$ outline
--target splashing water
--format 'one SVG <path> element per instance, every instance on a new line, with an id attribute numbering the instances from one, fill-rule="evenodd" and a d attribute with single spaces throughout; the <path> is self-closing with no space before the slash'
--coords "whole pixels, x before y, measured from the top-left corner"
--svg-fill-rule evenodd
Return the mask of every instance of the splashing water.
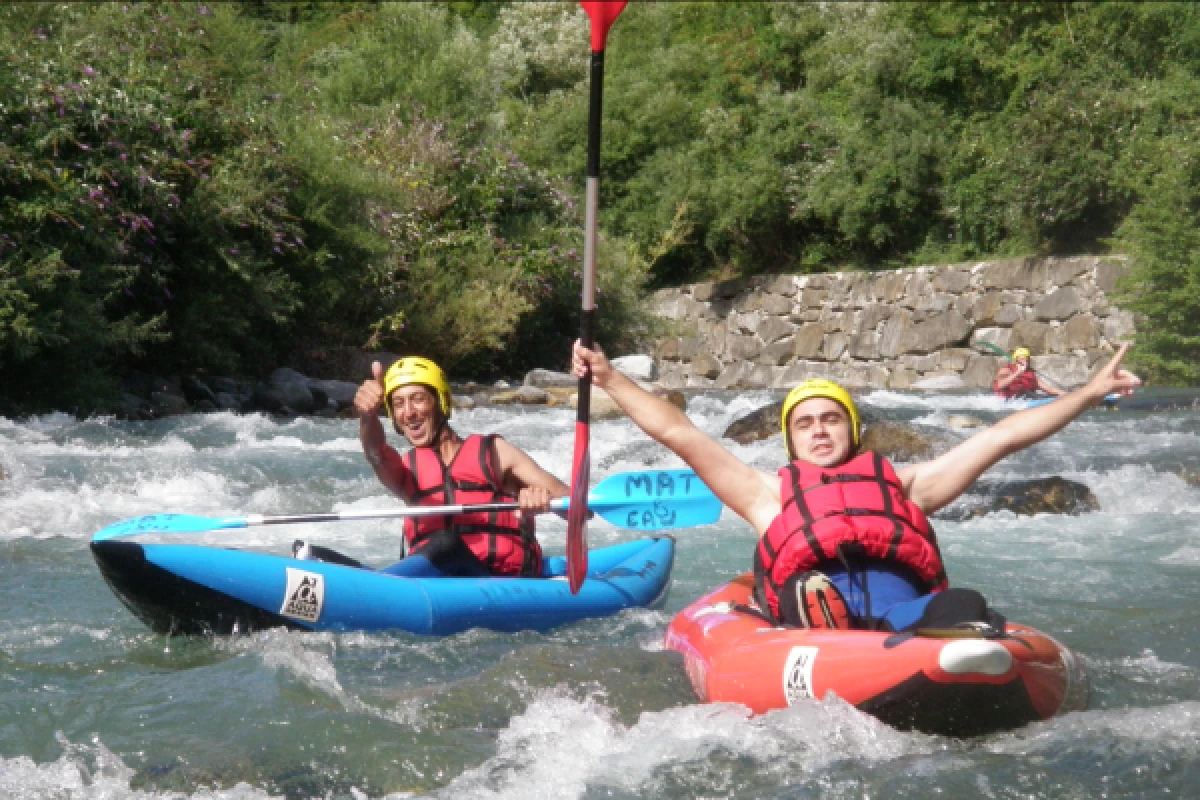
<path id="1" fill-rule="evenodd" d="M 1056 474 L 1088 485 L 1102 510 L 1077 517 L 999 513 L 937 525 L 953 582 L 982 590 L 1007 616 L 1054 634 L 1081 653 L 1093 678 L 1092 709 L 967 743 L 892 730 L 833 697 L 755 718 L 738 706 L 696 704 L 677 655 L 661 647 L 672 613 L 750 566 L 753 533 L 729 512 L 715 525 L 680 532 L 674 586 L 665 611 L 637 610 L 540 634 L 473 631 L 440 640 L 398 634 L 301 634 L 277 631 L 229 639 L 167 639 L 150 633 L 122 607 L 100 578 L 85 545 L 93 532 L 125 517 L 169 511 L 217 516 L 380 508 L 398 504 L 376 481 L 359 452 L 354 421 L 209 414 L 139 423 L 54 415 L 0 422 L 0 749 L 0 797 L 56 798 L 481 797 L 487 798 L 690 797 L 1123 797 L 1194 794 L 1200 750 L 1200 538 L 1200 417 L 1188 412 L 1091 412 L 1056 437 L 1002 462 L 988 477 L 1003 481 Z M 391 563 L 400 551 L 397 522 L 367 521 L 207 533 L 188 542 L 282 553 L 297 536 L 332 547 L 371 564 Z M 456 413 L 459 432 L 499 432 L 561 478 L 570 473 L 574 412 L 506 407 Z M 867 413 L 956 439 L 971 433 L 950 426 L 951 414 L 968 413 L 990 424 L 1012 410 L 990 397 L 874 391 L 861 399 Z M 620 420 L 592 424 L 593 478 L 633 469 L 683 466 L 677 458 Z M 689 415 L 704 430 L 717 436 L 735 419 L 779 397 L 777 392 L 713 393 L 690 398 Z M 781 463 L 781 438 L 775 436 L 731 450 L 757 468 L 774 471 Z M 565 524 L 549 516 L 539 521 L 539 536 L 551 555 L 563 551 Z M 589 535 L 596 548 L 637 536 L 596 519 Z"/>

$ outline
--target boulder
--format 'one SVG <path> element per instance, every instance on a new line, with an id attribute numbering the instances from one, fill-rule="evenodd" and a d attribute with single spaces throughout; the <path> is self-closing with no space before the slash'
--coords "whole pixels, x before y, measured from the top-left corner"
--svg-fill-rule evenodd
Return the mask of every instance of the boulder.
<path id="1" fill-rule="evenodd" d="M 766 406 L 737 419 L 727 427 L 722 436 L 743 445 L 764 439 L 781 432 L 781 422 L 780 417 L 783 405 L 783 400 Z"/>
<path id="2" fill-rule="evenodd" d="M 971 415 L 961 414 L 952 414 L 948 416 L 947 422 L 951 427 L 967 429 L 986 427 L 986 423 L 979 418 Z"/>
<path id="3" fill-rule="evenodd" d="M 827 361 L 837 361 L 849 348 L 850 340 L 846 333 L 838 331 L 824 335 L 822 347 L 819 354 L 821 358 Z"/>
<path id="4" fill-rule="evenodd" d="M 151 415 L 150 405 L 140 396 L 128 391 L 120 391 L 118 398 L 116 412 L 118 416 L 128 419 L 145 419 Z"/>
<path id="5" fill-rule="evenodd" d="M 601 388 L 594 386 L 590 390 L 589 403 L 589 421 L 604 421 L 622 418 L 626 414 L 610 396 Z M 652 391 L 654 395 L 662 398 L 682 411 L 686 411 L 686 399 L 682 392 L 675 390 L 663 390 L 657 389 Z M 573 410 L 578 407 L 578 393 L 571 395 L 568 404 Z"/>
<path id="6" fill-rule="evenodd" d="M 1005 511 L 1018 515 L 1030 516 L 1043 513 L 1076 515 L 1101 509 L 1100 503 L 1091 490 L 1084 484 L 1057 476 L 1044 478 L 1006 482 L 978 481 L 966 495 L 936 514 L 937 518 L 961 520 L 983 516 L 990 513 Z"/>
<path id="7" fill-rule="evenodd" d="M 544 389 L 553 387 L 572 388 L 578 386 L 578 378 L 569 373 L 537 368 L 529 371 L 526 375 L 523 382 L 524 386 L 530 386 Z M 669 341 L 678 342 L 678 340 L 664 340 Z"/>
<path id="8" fill-rule="evenodd" d="M 610 361 L 613 368 L 634 380 L 647 381 L 656 380 L 658 372 L 653 357 L 643 354 L 623 356 Z"/>
<path id="9" fill-rule="evenodd" d="M 530 405 L 543 405 L 547 403 L 550 397 L 548 392 L 538 387 L 532 386 L 523 386 L 514 391 L 518 403 Z"/>
<path id="10" fill-rule="evenodd" d="M 1014 324 L 1012 328 L 1012 334 L 1009 343 L 1011 349 L 1022 347 L 1029 349 L 1032 355 L 1039 355 L 1049 352 L 1050 346 L 1049 340 L 1052 329 L 1047 323 L 1032 321 L 1022 321 Z"/>
<path id="11" fill-rule="evenodd" d="M 905 335 L 902 346 L 902 352 L 922 354 L 933 352 L 947 347 L 965 343 L 972 331 L 972 325 L 962 314 L 955 310 L 948 310 L 912 327 Z"/>
<path id="12" fill-rule="evenodd" d="M 1056 289 L 1036 304 L 1034 308 L 1034 315 L 1037 320 L 1065 320 L 1078 313 L 1085 307 L 1078 291 L 1074 286 L 1067 286 Z"/>
<path id="13" fill-rule="evenodd" d="M 913 383 L 911 388 L 918 390 L 957 390 L 966 388 L 966 384 L 960 375 L 956 373 L 950 373 L 948 374 L 936 374 L 921 379 Z"/>
<path id="14" fill-rule="evenodd" d="M 971 274 L 964 270 L 946 269 L 937 273 L 933 281 L 933 286 L 937 291 L 953 294 L 959 294 L 968 288 L 970 284 Z"/>
<path id="15" fill-rule="evenodd" d="M 763 346 L 760 340 L 752 335 L 743 335 L 733 334 L 727 337 L 727 357 L 734 361 L 740 361 L 753 360 L 759 356 Z"/>
<path id="16" fill-rule="evenodd" d="M 314 401 L 318 401 L 317 394 L 324 395 L 328 400 L 335 404 L 337 409 L 341 410 L 353 405 L 354 398 L 360 385 L 349 381 L 309 379 L 307 385 L 314 396 Z"/>
<path id="17" fill-rule="evenodd" d="M 150 412 L 157 417 L 181 414 L 188 412 L 188 405 L 184 396 L 173 392 L 155 391 L 150 393 L 149 402 Z"/>
<path id="18" fill-rule="evenodd" d="M 990 389 L 997 373 L 1001 366 L 1008 363 L 1008 359 L 1002 357 L 985 355 L 977 355 L 970 358 L 961 376 L 965 387 L 969 389 Z"/>
<path id="19" fill-rule="evenodd" d="M 195 406 L 201 403 L 207 403 L 213 408 L 217 407 L 215 393 L 202 380 L 194 375 L 184 376 L 181 382 L 181 388 L 184 396 L 191 405 Z"/>
<path id="20" fill-rule="evenodd" d="M 244 399 L 238 395 L 222 391 L 218 391 L 215 395 L 216 406 L 219 410 L 228 411 L 237 411 L 241 409 Z"/>
<path id="21" fill-rule="evenodd" d="M 861 441 L 861 449 L 873 451 L 892 461 L 903 462 L 916 462 L 933 456 L 935 445 L 932 438 L 917 431 L 910 426 L 888 421 L 873 421 L 866 425 Z"/>
<path id="22" fill-rule="evenodd" d="M 313 393 L 307 386 L 307 381 L 305 377 L 304 382 L 274 383 L 269 384 L 267 389 L 279 397 L 283 406 L 297 413 L 309 413 L 318 409 L 318 405 Z M 257 390 L 255 395 L 257 399 Z"/>
<path id="23" fill-rule="evenodd" d="M 764 343 L 771 344 L 791 335 L 795 329 L 795 325 L 777 316 L 765 318 L 758 327 L 757 333 Z"/>
<path id="24" fill-rule="evenodd" d="M 980 284 L 983 288 L 1012 289 L 1023 289 L 1033 291 L 1043 291 L 1048 277 L 1045 260 L 1038 258 L 1021 258 L 988 263 L 980 272 Z"/>
<path id="25" fill-rule="evenodd" d="M 1077 314 L 1069 319 L 1062 327 L 1061 333 L 1063 348 L 1067 350 L 1087 349 L 1096 347 L 1099 343 L 1097 319 L 1090 314 Z"/>
<path id="26" fill-rule="evenodd" d="M 823 325 L 810 323 L 799 328 L 795 336 L 793 353 L 795 357 L 802 359 L 816 359 L 822 347 L 825 335 L 825 329 Z"/>
<path id="27" fill-rule="evenodd" d="M 697 355 L 691 363 L 691 371 L 693 375 L 709 379 L 714 379 L 720 374 L 722 367 L 721 363 L 714 357 L 711 354 L 702 352 Z"/>
<path id="28" fill-rule="evenodd" d="M 472 410 L 476 408 L 476 404 L 473 397 L 465 395 L 452 395 L 452 408 L 460 410 Z"/>
<path id="29" fill-rule="evenodd" d="M 894 303 L 904 296 L 909 274 L 905 271 L 896 270 L 882 273 L 875 278 L 873 285 L 874 296 L 878 301 L 890 304 Z"/>
<path id="30" fill-rule="evenodd" d="M 798 289 L 795 276 L 789 275 L 780 275 L 770 278 L 765 285 L 765 289 L 770 293 L 787 297 L 794 296 Z"/>

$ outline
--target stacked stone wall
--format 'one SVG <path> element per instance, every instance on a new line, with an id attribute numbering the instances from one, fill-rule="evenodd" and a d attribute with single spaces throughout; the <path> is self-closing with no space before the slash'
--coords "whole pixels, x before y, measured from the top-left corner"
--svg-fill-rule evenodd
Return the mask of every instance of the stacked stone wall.
<path id="1" fill-rule="evenodd" d="M 674 322 L 675 333 L 656 342 L 661 384 L 670 388 L 783 388 L 810 377 L 827 377 L 849 386 L 884 388 L 988 388 L 1003 358 L 985 353 L 987 343 L 1007 351 L 1023 345 L 1031 351 L 1033 368 L 1050 379 L 1066 385 L 1083 383 L 1097 363 L 1134 332 L 1134 315 L 1116 308 L 1108 297 L 1128 264 L 1121 256 L 1012 259 L 890 271 L 761 276 L 725 282 L 708 282 L 657 291 L 652 297 L 653 312 Z"/>

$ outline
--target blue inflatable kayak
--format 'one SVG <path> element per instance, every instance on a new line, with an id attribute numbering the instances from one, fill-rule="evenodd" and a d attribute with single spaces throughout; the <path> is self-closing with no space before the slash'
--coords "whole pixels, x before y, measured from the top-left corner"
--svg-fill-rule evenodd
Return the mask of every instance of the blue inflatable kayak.
<path id="1" fill-rule="evenodd" d="M 1020 409 L 1034 408 L 1046 405 L 1057 399 L 1055 396 L 1045 396 L 1028 399 L 1016 399 L 1008 401 L 1009 404 Z M 1106 396 L 1102 402 L 1106 407 L 1114 407 L 1119 399 L 1121 399 L 1121 395 L 1113 393 Z"/>
<path id="2" fill-rule="evenodd" d="M 674 555 L 674 539 L 662 535 L 590 551 L 588 577 L 577 596 L 569 593 L 564 557 L 546 559 L 543 578 L 405 578 L 363 568 L 243 551 L 182 544 L 147 544 L 117 540 L 93 541 L 90 548 L 102 574 L 119 599 L 150 628 L 164 634 L 230 634 L 279 627 L 307 631 L 373 631 L 398 630 L 427 635 L 447 635 L 478 627 L 500 631 L 545 630 L 586 618 L 607 616 L 632 607 L 655 607 L 666 601 Z"/>

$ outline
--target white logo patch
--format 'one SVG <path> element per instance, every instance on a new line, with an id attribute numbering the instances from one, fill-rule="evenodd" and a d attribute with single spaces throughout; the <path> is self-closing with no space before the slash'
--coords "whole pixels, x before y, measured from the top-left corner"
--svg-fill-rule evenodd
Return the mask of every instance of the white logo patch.
<path id="1" fill-rule="evenodd" d="M 319 619 L 324 604 L 324 577 L 320 574 L 286 567 L 287 581 L 283 605 L 279 613 L 285 616 L 312 623 Z"/>
<path id="2" fill-rule="evenodd" d="M 813 698 L 812 681 L 813 667 L 818 651 L 818 647 L 804 646 L 797 646 L 792 648 L 788 655 L 783 672 L 783 685 L 785 697 L 789 706 L 799 701 Z"/>

